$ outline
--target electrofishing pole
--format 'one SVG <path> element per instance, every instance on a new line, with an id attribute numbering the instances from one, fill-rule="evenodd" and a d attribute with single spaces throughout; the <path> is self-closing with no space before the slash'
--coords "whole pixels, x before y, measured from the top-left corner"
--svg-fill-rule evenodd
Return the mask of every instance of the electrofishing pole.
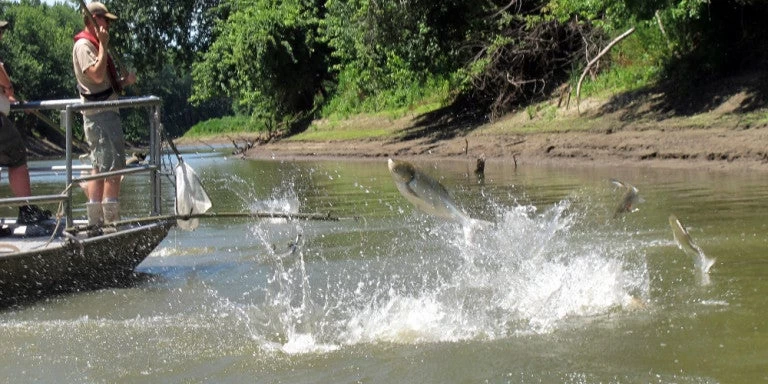
<path id="1" fill-rule="evenodd" d="M 221 212 L 213 213 L 197 213 L 185 215 L 177 214 L 142 217 L 103 224 L 103 227 L 116 227 L 120 226 L 150 223 L 181 219 L 183 220 L 203 218 L 208 219 L 242 218 L 259 219 L 278 219 L 293 220 L 316 221 L 328 221 L 357 220 L 357 217 L 339 217 L 333 216 L 329 213 L 289 213 L 267 212 Z M 78 226 L 69 228 L 65 230 L 72 232 L 85 229 L 87 227 Z"/>

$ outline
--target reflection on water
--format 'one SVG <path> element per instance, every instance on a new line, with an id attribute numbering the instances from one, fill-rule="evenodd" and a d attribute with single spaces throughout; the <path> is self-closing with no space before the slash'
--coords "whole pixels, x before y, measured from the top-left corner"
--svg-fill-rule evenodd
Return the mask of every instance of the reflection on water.
<path id="1" fill-rule="evenodd" d="M 418 166 L 440 180 L 466 212 L 495 224 L 467 238 L 461 225 L 420 214 L 397 192 L 384 160 L 294 162 L 238 160 L 212 154 L 184 157 L 198 171 L 217 211 L 329 212 L 344 219 L 336 222 L 213 219 L 204 222 L 196 232 L 174 231 L 138 269 L 149 276 L 132 287 L 66 295 L 0 314 L 1 376 L 25 381 L 112 382 L 204 381 L 215 382 L 484 382 L 755 382 L 765 379 L 768 333 L 764 325 L 768 268 L 766 206 L 768 180 L 760 175 L 736 175 L 639 169 L 520 168 L 488 161 L 483 180 L 476 179 L 473 161 L 419 162 Z M 698 282 L 691 257 L 676 247 L 667 219 L 671 213 L 682 219 L 700 248 L 717 260 L 710 273 L 711 285 Z M 613 177 L 634 184 L 642 198 L 637 211 L 613 217 L 623 193 L 608 182 Z M 149 208 L 139 198 L 124 201 L 128 215 L 141 215 Z M 125 184 L 140 196 L 146 184 L 131 176 Z M 166 206 L 171 207 L 173 191 L 165 184 Z"/>

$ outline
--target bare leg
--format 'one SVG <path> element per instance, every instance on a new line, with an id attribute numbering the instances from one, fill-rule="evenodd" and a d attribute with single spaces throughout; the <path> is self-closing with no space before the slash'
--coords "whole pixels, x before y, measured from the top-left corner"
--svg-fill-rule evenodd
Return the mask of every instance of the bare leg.
<path id="1" fill-rule="evenodd" d="M 9 174 L 9 182 L 11 189 L 13 193 L 16 197 L 25 197 L 31 195 L 30 179 L 27 165 L 23 165 L 18 167 L 10 168 L 8 172 Z"/>
<path id="2" fill-rule="evenodd" d="M 104 188 L 104 179 L 96 179 L 88 182 L 87 193 L 90 201 L 96 202 L 100 202 L 103 200 Z M 92 174 L 99 174 L 95 169 L 92 172 Z"/>
<path id="3" fill-rule="evenodd" d="M 121 183 L 122 176 L 111 177 L 106 179 L 104 183 L 103 199 L 110 199 L 111 201 L 115 201 L 119 198 Z"/>
<path id="4" fill-rule="evenodd" d="M 85 181 L 81 181 L 80 183 L 79 181 L 79 186 L 82 190 L 86 198 L 86 202 L 90 202 L 90 199 L 88 191 L 88 186 L 89 182 Z M 81 178 L 83 176 L 87 176 L 88 172 L 88 171 L 83 170 L 80 174 Z"/>

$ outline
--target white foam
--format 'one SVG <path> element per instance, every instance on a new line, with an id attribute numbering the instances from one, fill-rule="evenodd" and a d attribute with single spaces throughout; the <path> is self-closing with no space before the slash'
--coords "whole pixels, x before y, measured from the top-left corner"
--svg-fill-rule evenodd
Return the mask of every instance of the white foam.
<path id="1" fill-rule="evenodd" d="M 331 344 L 318 344 L 312 334 L 303 334 L 299 333 L 290 335 L 289 340 L 281 347 L 281 351 L 288 354 L 322 353 L 334 351 L 339 349 L 339 346 Z"/>
<path id="2" fill-rule="evenodd" d="M 586 318 L 625 308 L 638 309 L 637 303 L 647 297 L 648 281 L 644 255 L 637 253 L 636 248 L 626 240 L 610 238 L 608 244 L 598 245 L 603 239 L 588 228 L 579 228 L 579 215 L 569 211 L 570 203 L 562 202 L 541 213 L 533 206 L 518 206 L 505 211 L 500 222 L 473 237 L 470 245 L 464 236 L 444 233 L 460 264 L 441 285 L 410 294 L 389 294 L 387 300 L 369 300 L 373 303 L 353 314 L 349 320 L 343 342 L 350 343 L 383 341 L 401 343 L 414 343 L 502 337 L 521 332 L 547 333 L 558 329 L 561 323 L 573 317 Z"/>
<path id="3" fill-rule="evenodd" d="M 407 344 L 414 344 L 428 342 L 453 341 L 470 337 L 473 332 L 462 327 L 461 316 L 431 296 L 409 297 L 394 295 L 381 306 L 367 309 L 358 313 L 347 322 L 347 331 L 344 337 L 344 343 L 353 344 L 363 342 L 387 342 Z"/>

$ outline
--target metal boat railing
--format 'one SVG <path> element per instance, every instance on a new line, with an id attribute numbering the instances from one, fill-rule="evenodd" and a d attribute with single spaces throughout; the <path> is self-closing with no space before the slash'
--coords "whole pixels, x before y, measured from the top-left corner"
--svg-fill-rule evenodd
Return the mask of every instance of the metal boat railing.
<path id="1" fill-rule="evenodd" d="M 22 197 L 10 198 L 6 198 L 0 199 L 3 206 L 16 206 L 33 204 L 62 202 L 68 199 L 68 196 L 65 194 L 54 194 L 52 195 L 42 195 Z"/>
<path id="2" fill-rule="evenodd" d="M 11 106 L 11 111 L 40 110 L 58 110 L 61 114 L 61 123 L 66 139 L 65 157 L 66 187 L 61 194 L 32 196 L 0 199 L 0 206 L 14 206 L 39 203 L 50 203 L 63 202 L 67 228 L 72 226 L 73 222 L 72 213 L 72 186 L 79 182 L 148 171 L 150 180 L 150 196 L 152 204 L 152 216 L 162 214 L 161 197 L 161 139 L 160 135 L 162 128 L 160 117 L 162 100 L 155 96 L 143 96 L 141 97 L 125 97 L 115 100 L 83 103 L 80 99 L 70 99 L 35 101 L 18 103 Z M 73 166 L 73 129 L 75 113 L 85 111 L 99 109 L 116 109 L 132 108 L 144 108 L 148 109 L 149 125 L 149 137 L 150 145 L 147 165 L 73 178 L 73 168 L 83 169 L 81 166 Z"/>

